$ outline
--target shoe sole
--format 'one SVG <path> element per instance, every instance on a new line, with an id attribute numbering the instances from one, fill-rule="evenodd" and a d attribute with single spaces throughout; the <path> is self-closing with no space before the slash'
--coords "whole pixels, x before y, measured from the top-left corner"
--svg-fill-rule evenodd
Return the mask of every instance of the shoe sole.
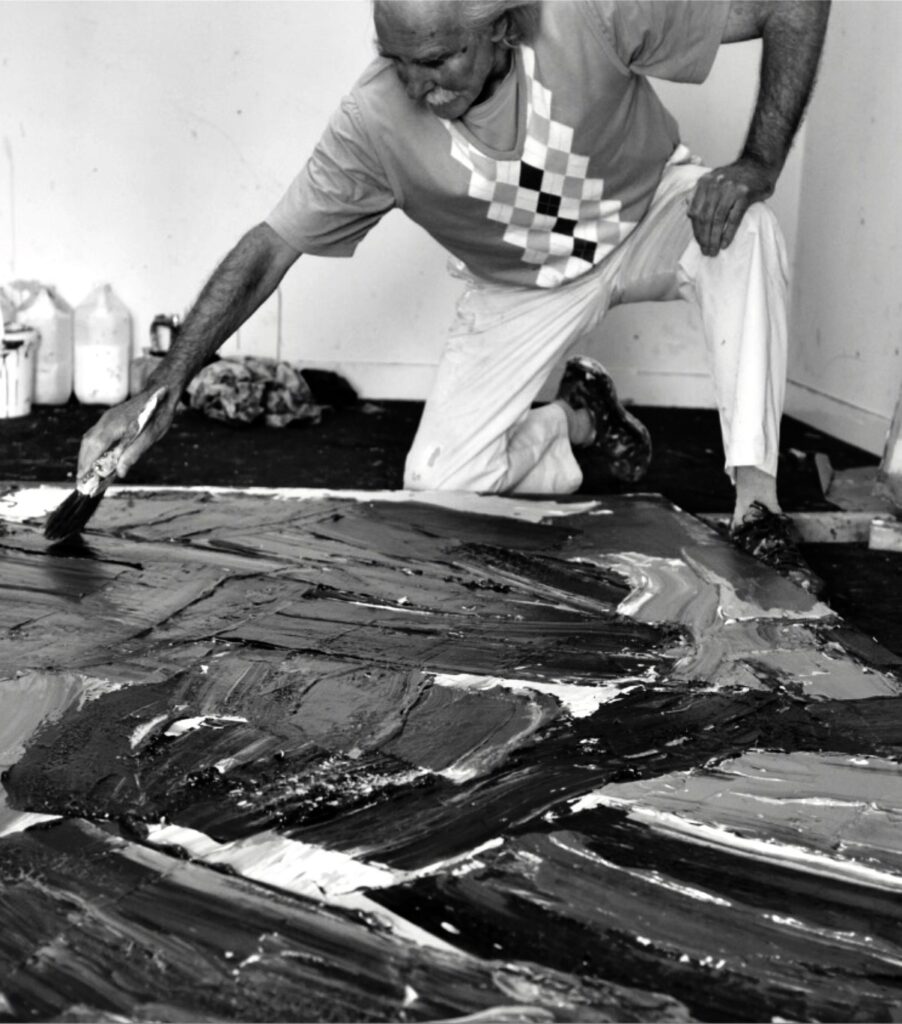
<path id="1" fill-rule="evenodd" d="M 596 432 L 596 437 L 591 446 L 597 448 L 605 458 L 610 475 L 621 482 L 634 483 L 641 479 L 647 471 L 652 455 L 651 437 L 647 428 L 620 403 L 612 378 L 601 363 L 587 356 L 577 356 L 567 362 L 564 377 L 565 381 L 572 372 L 580 372 L 584 380 L 591 381 L 594 390 L 602 390 L 601 401 L 604 408 L 604 423 L 600 422 L 597 413 L 592 409 Z"/>

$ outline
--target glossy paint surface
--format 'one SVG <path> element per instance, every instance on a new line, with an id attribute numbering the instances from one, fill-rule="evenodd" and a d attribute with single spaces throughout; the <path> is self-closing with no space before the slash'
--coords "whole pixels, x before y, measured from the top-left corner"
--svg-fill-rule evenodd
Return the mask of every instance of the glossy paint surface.
<path id="1" fill-rule="evenodd" d="M 781 578 L 729 548 L 703 524 L 655 497 L 629 496 L 573 505 L 447 496 L 274 496 L 177 492 L 105 498 L 82 544 L 48 549 L 37 522 L 10 509 L 0 547 L 0 1019 L 159 1020 L 662 1020 L 895 1020 L 902 1005 L 902 709 L 899 661 Z"/>

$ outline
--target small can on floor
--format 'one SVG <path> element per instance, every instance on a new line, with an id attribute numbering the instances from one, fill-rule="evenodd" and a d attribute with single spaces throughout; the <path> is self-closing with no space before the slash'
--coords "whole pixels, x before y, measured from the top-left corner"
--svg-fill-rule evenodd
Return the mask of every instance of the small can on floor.
<path id="1" fill-rule="evenodd" d="M 0 350 L 0 418 L 12 418 L 26 416 L 31 412 L 34 390 L 35 364 L 40 338 L 39 332 L 33 327 L 17 323 L 4 325 Z"/>

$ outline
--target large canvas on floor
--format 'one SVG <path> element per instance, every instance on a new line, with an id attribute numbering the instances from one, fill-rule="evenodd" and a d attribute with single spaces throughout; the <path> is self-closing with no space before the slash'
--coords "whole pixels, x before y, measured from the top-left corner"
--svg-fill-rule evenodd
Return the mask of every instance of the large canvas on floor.
<path id="1" fill-rule="evenodd" d="M 902 1012 L 902 709 L 899 660 L 842 623 L 825 606 L 728 546 L 703 524 L 656 497 L 632 496 L 569 504 L 435 495 L 267 495 L 174 493 L 110 495 L 101 506 L 82 545 L 49 550 L 21 495 L 5 500 L 6 533 L 0 539 L 0 1019 L 299 1021 L 523 1020 L 893 1020 Z"/>

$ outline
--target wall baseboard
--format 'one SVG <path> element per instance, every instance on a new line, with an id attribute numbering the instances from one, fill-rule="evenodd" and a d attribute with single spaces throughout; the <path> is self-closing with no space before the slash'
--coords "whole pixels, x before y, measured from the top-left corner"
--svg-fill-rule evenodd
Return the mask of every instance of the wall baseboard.
<path id="1" fill-rule="evenodd" d="M 787 386 L 786 414 L 828 434 L 875 455 L 882 455 L 890 423 L 887 416 L 865 410 L 790 380 Z M 608 368 L 615 379 L 621 399 L 630 404 L 660 407 L 693 408 L 715 408 L 712 385 L 708 374 L 660 372 L 609 364 Z M 423 401 L 430 391 L 436 368 L 432 363 L 418 364 L 356 361 L 339 363 L 311 362 L 303 364 L 314 368 L 335 370 L 345 376 L 363 398 L 375 400 Z M 553 376 L 539 394 L 539 401 L 551 401 L 557 388 L 557 377 Z"/>
<path id="2" fill-rule="evenodd" d="M 300 368 L 331 370 L 345 377 L 362 399 L 376 401 L 382 400 L 423 401 L 431 390 L 436 368 L 432 363 L 350 361 L 325 361 L 312 359 L 296 361 L 295 365 Z"/>
<path id="3" fill-rule="evenodd" d="M 435 373 L 435 364 L 424 364 L 355 361 L 329 362 L 309 360 L 297 364 L 312 368 L 333 370 L 345 376 L 363 398 L 374 400 L 402 400 L 423 401 L 431 389 Z M 637 405 L 714 408 L 713 392 L 708 374 L 656 372 L 608 363 L 607 368 L 615 379 L 621 400 Z M 538 401 L 550 401 L 555 395 L 559 378 L 559 374 L 552 376 L 539 394 Z"/>
<path id="4" fill-rule="evenodd" d="M 786 414 L 847 443 L 880 457 L 883 453 L 890 424 L 890 417 L 862 409 L 845 401 L 812 389 L 791 380 L 787 385 Z"/>

